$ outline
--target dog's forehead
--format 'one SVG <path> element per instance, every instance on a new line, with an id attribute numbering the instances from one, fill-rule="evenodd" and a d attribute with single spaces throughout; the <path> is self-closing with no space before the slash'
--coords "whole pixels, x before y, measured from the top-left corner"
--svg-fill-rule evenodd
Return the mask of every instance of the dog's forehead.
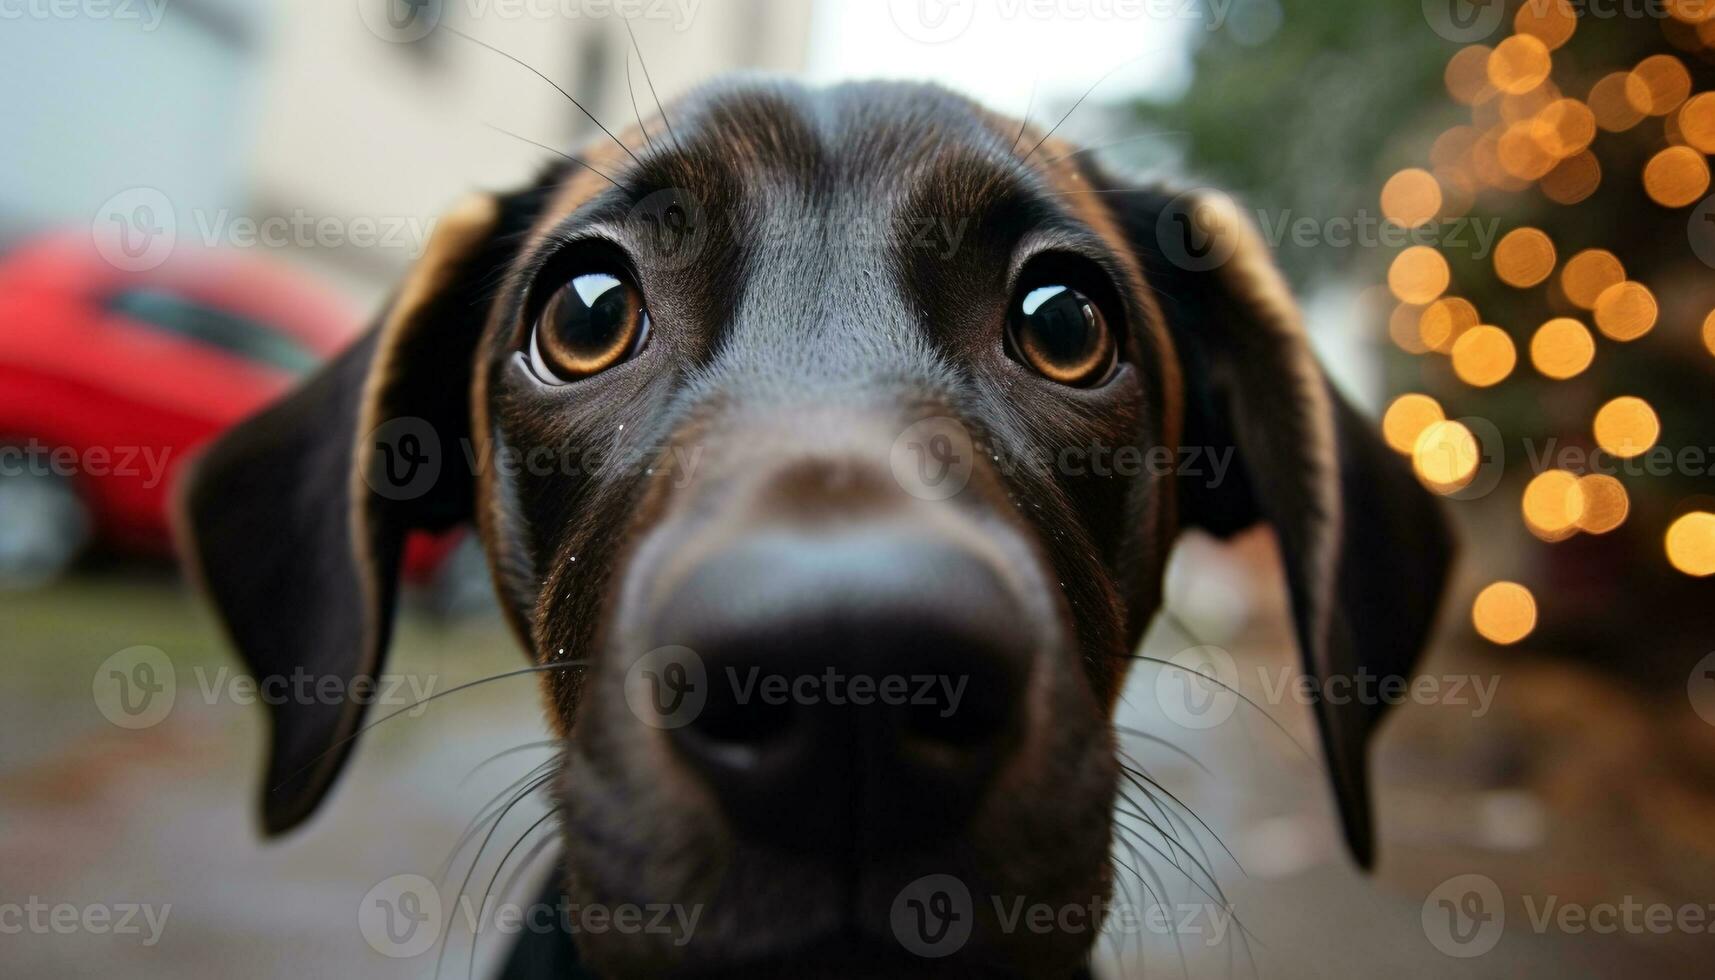
<path id="1" fill-rule="evenodd" d="M 570 167 L 537 225 L 537 238 L 547 237 L 568 217 L 604 197 L 626 196 L 635 202 L 669 189 L 721 222 L 740 218 L 773 243 L 827 249 L 882 243 L 932 222 L 975 222 L 999 205 L 1025 200 L 1119 243 L 1120 237 L 1066 144 L 948 90 L 922 83 L 868 82 L 813 88 L 783 81 L 737 80 L 706 86 L 672 105 L 661 115 L 594 144 L 581 156 L 590 168 Z"/>

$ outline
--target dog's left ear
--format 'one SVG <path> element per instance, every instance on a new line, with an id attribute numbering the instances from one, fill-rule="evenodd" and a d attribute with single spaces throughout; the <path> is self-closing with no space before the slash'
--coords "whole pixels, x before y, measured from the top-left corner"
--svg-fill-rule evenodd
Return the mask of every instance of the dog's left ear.
<path id="1" fill-rule="evenodd" d="M 1185 422 L 1181 445 L 1234 453 L 1235 461 L 1221 485 L 1210 489 L 1204 477 L 1182 476 L 1177 489 L 1180 527 L 1198 527 L 1223 537 L 1264 521 L 1277 532 L 1304 669 L 1319 682 L 1316 714 L 1348 843 L 1357 861 L 1368 868 L 1374 855 L 1366 760 L 1367 745 L 1388 704 L 1408 680 L 1434 622 L 1454 548 L 1441 507 L 1369 423 L 1332 387 L 1311 352 L 1297 305 L 1259 234 L 1225 195 L 1128 188 L 1110 183 L 1109 201 L 1162 307 L 1183 377 Z"/>
<path id="2" fill-rule="evenodd" d="M 265 831 L 278 834 L 302 822 L 325 795 L 351 749 L 388 643 L 405 541 L 412 529 L 440 530 L 471 519 L 475 486 L 462 449 L 471 427 L 472 372 L 491 292 L 503 263 L 515 200 L 475 195 L 438 221 L 431 240 L 376 326 L 289 395 L 220 438 L 199 457 L 178 488 L 180 549 L 216 605 L 236 648 L 265 691 L 284 694 L 271 702 L 272 737 L 262 810 Z"/>

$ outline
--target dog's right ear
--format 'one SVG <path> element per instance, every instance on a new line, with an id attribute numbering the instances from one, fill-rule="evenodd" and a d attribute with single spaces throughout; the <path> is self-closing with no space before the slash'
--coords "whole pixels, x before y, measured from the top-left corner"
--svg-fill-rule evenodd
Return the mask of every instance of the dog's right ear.
<path id="1" fill-rule="evenodd" d="M 404 544 L 410 530 L 442 530 L 471 518 L 475 485 L 460 447 L 470 432 L 472 372 L 494 285 L 507 260 L 508 232 L 527 221 L 520 198 L 470 197 L 438 222 L 430 242 L 376 326 L 292 393 L 223 436 L 200 456 L 178 488 L 181 552 L 215 603 L 235 646 L 271 703 L 272 738 L 262 804 L 264 830 L 275 835 L 301 823 L 324 797 L 352 747 L 388 642 Z"/>

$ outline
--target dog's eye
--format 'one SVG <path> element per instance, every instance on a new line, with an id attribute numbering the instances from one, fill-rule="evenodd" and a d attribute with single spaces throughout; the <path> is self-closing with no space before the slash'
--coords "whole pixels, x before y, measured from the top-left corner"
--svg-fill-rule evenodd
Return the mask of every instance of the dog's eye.
<path id="1" fill-rule="evenodd" d="M 1068 285 L 1052 283 L 1027 285 L 1016 298 L 1010 312 L 1007 335 L 1011 354 L 1018 360 L 1051 380 L 1071 386 L 1086 387 L 1100 383 L 1110 375 L 1116 363 L 1117 349 L 1114 337 L 1098 305 L 1080 290 Z"/>
<path id="2" fill-rule="evenodd" d="M 648 339 L 649 319 L 640 291 L 627 277 L 603 272 L 576 275 L 549 298 L 534 324 L 530 344 L 531 365 L 538 377 L 551 383 L 564 383 L 585 378 L 615 366 L 640 351 Z"/>

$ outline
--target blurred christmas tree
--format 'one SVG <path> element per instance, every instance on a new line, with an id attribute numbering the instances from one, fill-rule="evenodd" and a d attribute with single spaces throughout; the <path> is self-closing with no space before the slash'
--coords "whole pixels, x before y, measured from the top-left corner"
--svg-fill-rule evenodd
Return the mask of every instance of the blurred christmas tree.
<path id="1" fill-rule="evenodd" d="M 1715 152 L 1715 0 L 1668 0 L 1594 7 L 1572 0 L 1446 0 L 1361 4 L 1305 0 L 1237 0 L 1239 6 L 1279 5 L 1278 31 L 1266 38 L 1211 30 L 1195 57 L 1195 79 L 1182 101 L 1135 107 L 1147 125 L 1189 133 L 1184 149 L 1188 169 L 1235 191 L 1260 214 L 1387 218 L 1394 230 L 1414 229 L 1425 244 L 1392 248 L 1276 246 L 1282 263 L 1300 285 L 1356 276 L 1395 395 L 1383 428 L 1428 484 L 1444 494 L 1465 532 L 1467 624 L 1489 639 L 1599 660 L 1632 676 L 1676 680 L 1715 645 L 1715 302 L 1715 211 L 1707 155 Z"/>

